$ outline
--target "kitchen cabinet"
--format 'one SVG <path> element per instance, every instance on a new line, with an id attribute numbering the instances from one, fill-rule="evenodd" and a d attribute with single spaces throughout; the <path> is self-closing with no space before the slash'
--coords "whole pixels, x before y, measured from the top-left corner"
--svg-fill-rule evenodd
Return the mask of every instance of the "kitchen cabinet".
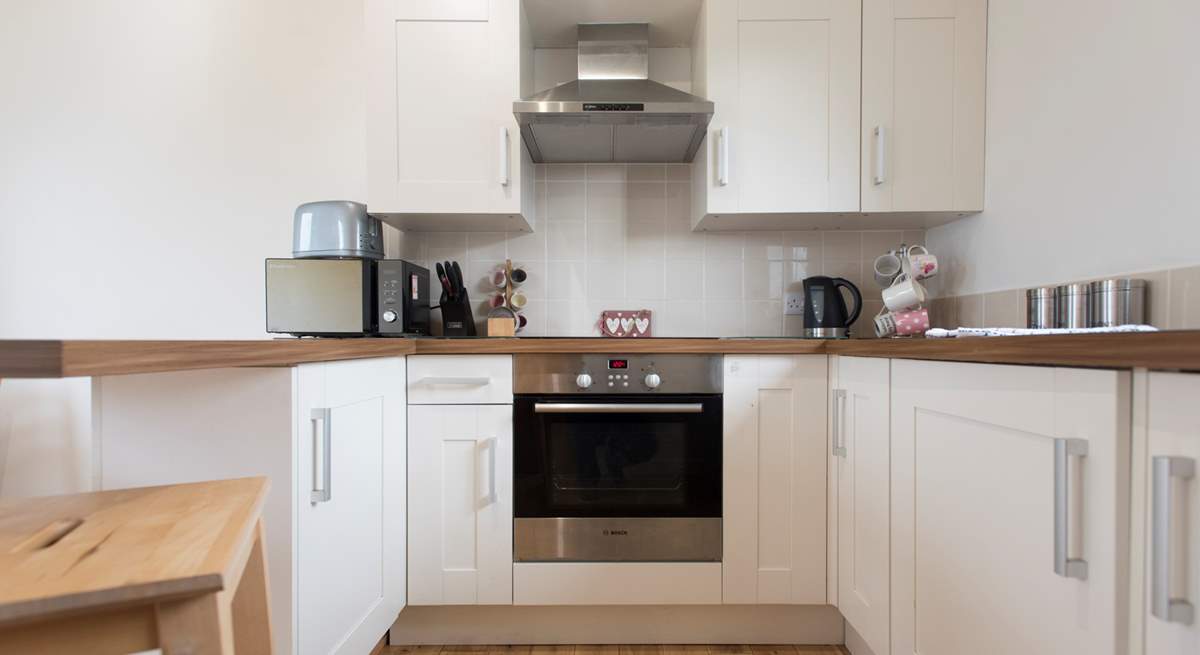
<path id="1" fill-rule="evenodd" d="M 409 492 L 415 500 L 409 511 L 409 602 L 414 605 L 480 605 L 513 603 L 513 526 L 512 359 L 511 355 L 422 355 L 409 357 L 409 461 L 414 463 L 408 474 Z"/>
<path id="2" fill-rule="evenodd" d="M 409 565 L 410 575 L 409 602 L 414 605 L 461 605 L 512 604 L 513 551 L 512 546 L 513 507 L 512 502 L 512 405 L 413 405 L 409 407 L 410 452 L 409 493 L 414 500 L 409 512 Z"/>
<path id="3" fill-rule="evenodd" d="M 962 212 L 983 210 L 985 118 L 987 0 L 862 0 L 862 44 L 861 207 L 863 212 Z"/>
<path id="4" fill-rule="evenodd" d="M 893 360 L 892 365 L 891 451 L 891 653 L 938 655 L 956 653 L 1046 653 L 1091 655 L 1124 652 L 1127 626 L 1130 437 L 1130 373 L 1120 371 Z"/>
<path id="5" fill-rule="evenodd" d="M 855 211 L 859 209 L 858 176 L 858 135 L 860 56 L 860 2 L 780 2 L 773 0 L 708 0 L 701 9 L 693 42 L 693 91 L 716 103 L 707 139 L 693 163 L 693 214 L 702 227 L 715 222 L 713 215 L 773 213 Z"/>
<path id="6" fill-rule="evenodd" d="M 1200 652 L 1200 619 L 1196 609 L 1200 601 L 1200 480 L 1197 476 L 1197 465 L 1200 461 L 1200 409 L 1195 401 L 1200 395 L 1200 374 L 1149 373 L 1146 400 L 1147 469 L 1145 473 L 1147 507 L 1143 549 L 1145 560 L 1144 607 L 1138 608 L 1144 628 L 1144 654 L 1149 655 L 1174 655 Z"/>
<path id="7" fill-rule="evenodd" d="M 830 427 L 830 468 L 836 478 L 836 494 L 830 501 L 830 515 L 835 518 L 837 548 L 830 565 L 836 568 L 837 592 L 835 605 L 876 655 L 889 653 L 890 625 L 890 359 L 835 356 L 831 359 Z"/>
<path id="8" fill-rule="evenodd" d="M 387 630 L 406 603 L 406 528 L 405 359 L 393 357 L 306 364 L 288 368 L 239 368 L 101 377 L 93 380 L 94 451 L 97 486 L 106 489 L 264 475 L 271 483 L 263 511 L 275 646 L 279 653 L 367 653 Z"/>
<path id="9" fill-rule="evenodd" d="M 447 230 L 528 231 L 534 226 L 534 164 L 523 147 L 511 103 L 532 91 L 532 43 L 521 0 L 367 0 L 365 5 L 367 64 L 367 204 L 371 213 L 400 228 L 427 231 Z"/>
<path id="10" fill-rule="evenodd" d="M 723 540 L 723 602 L 727 604 L 822 604 L 826 602 L 826 499 L 825 420 L 828 377 L 827 357 L 823 356 L 725 356 L 724 361 Z"/>

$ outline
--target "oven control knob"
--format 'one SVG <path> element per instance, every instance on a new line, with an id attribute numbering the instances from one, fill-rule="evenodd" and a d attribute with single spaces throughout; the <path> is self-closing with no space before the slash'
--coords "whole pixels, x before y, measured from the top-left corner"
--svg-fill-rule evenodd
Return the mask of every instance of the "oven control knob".
<path id="1" fill-rule="evenodd" d="M 644 380 L 645 386 L 651 389 L 654 389 L 660 386 L 662 381 L 660 376 L 656 373 L 650 373 L 646 375 Z"/>
<path id="2" fill-rule="evenodd" d="M 577 376 L 575 381 L 577 385 L 580 389 L 586 389 L 590 387 L 593 383 L 592 377 L 586 373 L 582 373 Z"/>
<path id="3" fill-rule="evenodd" d="M 396 312 L 392 310 L 388 310 L 382 313 L 382 317 L 383 321 L 390 323 L 396 321 L 398 317 Z"/>

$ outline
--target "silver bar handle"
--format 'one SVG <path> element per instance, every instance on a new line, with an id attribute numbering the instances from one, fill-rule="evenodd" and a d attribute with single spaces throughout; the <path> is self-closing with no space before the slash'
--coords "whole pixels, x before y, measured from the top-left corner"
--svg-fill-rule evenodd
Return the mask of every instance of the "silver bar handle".
<path id="1" fill-rule="evenodd" d="M 719 130 L 718 151 L 718 184 L 726 187 L 729 183 L 729 129 L 726 125 Z"/>
<path id="2" fill-rule="evenodd" d="M 886 138 L 885 129 L 883 125 L 879 125 L 874 128 L 873 132 L 875 149 L 874 171 L 873 182 L 875 186 L 882 185 L 886 180 L 885 170 L 886 160 L 885 146 Z"/>
<path id="3" fill-rule="evenodd" d="M 1069 557 L 1069 488 L 1068 465 L 1070 457 L 1085 457 L 1088 453 L 1088 442 L 1083 439 L 1056 438 L 1054 442 L 1054 571 L 1058 576 L 1087 580 L 1088 565 L 1086 559 Z"/>
<path id="4" fill-rule="evenodd" d="M 1194 606 L 1185 599 L 1170 597 L 1171 567 L 1171 517 L 1173 506 L 1171 490 L 1173 477 L 1187 481 L 1195 476 L 1195 460 L 1183 457 L 1155 456 L 1152 461 L 1151 570 L 1151 614 L 1162 621 L 1190 625 L 1194 619 Z"/>
<path id="5" fill-rule="evenodd" d="M 448 385 L 471 386 L 486 386 L 490 384 L 492 378 L 486 377 L 462 377 L 440 376 L 429 376 L 418 379 L 417 385 Z"/>
<path id="6" fill-rule="evenodd" d="M 558 413 L 563 414 L 612 413 L 653 414 L 676 413 L 703 413 L 703 405 L 699 403 L 534 403 L 534 410 L 536 414 Z"/>
<path id="7" fill-rule="evenodd" d="M 494 504 L 498 499 L 497 488 L 496 467 L 498 440 L 497 438 L 490 438 L 482 441 L 481 444 L 484 450 L 488 451 L 488 494 L 483 498 L 484 504 Z"/>
<path id="8" fill-rule="evenodd" d="M 509 133 L 507 127 L 499 127 L 499 168 L 498 181 L 501 186 L 509 186 L 510 180 Z"/>
<path id="9" fill-rule="evenodd" d="M 313 451 L 311 497 L 311 502 L 315 504 L 329 501 L 331 497 L 331 433 L 332 425 L 330 408 L 314 408 L 311 413 Z M 317 429 L 318 422 L 321 426 L 321 436 L 318 440 Z M 321 479 L 318 483 L 318 468 L 321 468 Z"/>
<path id="10" fill-rule="evenodd" d="M 833 440 L 833 446 L 832 451 L 834 456 L 846 457 L 847 451 L 845 446 L 844 421 L 844 415 L 847 393 L 845 389 L 834 389 L 832 434 Z"/>

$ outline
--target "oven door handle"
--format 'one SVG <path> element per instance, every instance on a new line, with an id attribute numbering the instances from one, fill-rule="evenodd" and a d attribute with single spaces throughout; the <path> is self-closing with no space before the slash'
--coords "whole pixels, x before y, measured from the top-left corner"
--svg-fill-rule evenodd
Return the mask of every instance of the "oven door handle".
<path id="1" fill-rule="evenodd" d="M 648 414 L 694 414 L 703 413 L 703 405 L 699 403 L 534 403 L 534 412 L 538 414 L 558 413 L 571 414 L 613 413 Z"/>

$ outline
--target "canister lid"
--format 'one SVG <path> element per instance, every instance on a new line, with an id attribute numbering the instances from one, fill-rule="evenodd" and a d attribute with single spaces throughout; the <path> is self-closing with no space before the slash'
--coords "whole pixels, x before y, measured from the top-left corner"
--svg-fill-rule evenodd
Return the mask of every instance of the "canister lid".
<path id="1" fill-rule="evenodd" d="M 1090 290 L 1094 293 L 1105 293 L 1117 291 L 1126 291 L 1136 289 L 1144 289 L 1147 285 L 1147 281 L 1143 279 L 1123 278 L 1115 278 L 1111 279 L 1099 280 L 1090 283 Z"/>
<path id="2" fill-rule="evenodd" d="M 1028 299 L 1034 299 L 1053 298 L 1055 294 L 1055 287 L 1051 286 L 1045 286 L 1026 289 L 1026 294 Z"/>
<path id="3" fill-rule="evenodd" d="M 1090 288 L 1088 283 L 1071 283 L 1073 284 L 1060 285 L 1056 287 L 1056 293 L 1060 296 L 1064 296 L 1085 295 L 1089 293 Z"/>

